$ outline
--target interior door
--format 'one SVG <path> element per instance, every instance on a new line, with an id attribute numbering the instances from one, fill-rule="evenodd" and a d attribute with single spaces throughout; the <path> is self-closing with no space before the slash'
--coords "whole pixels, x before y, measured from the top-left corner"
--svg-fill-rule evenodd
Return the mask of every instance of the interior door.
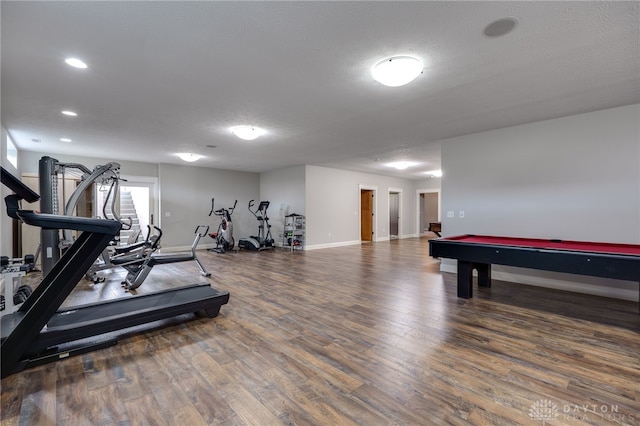
<path id="1" fill-rule="evenodd" d="M 373 241 L 373 190 L 361 189 L 361 195 L 360 193 L 361 203 L 361 241 Z"/>
<path id="2" fill-rule="evenodd" d="M 400 217 L 399 212 L 399 202 L 400 194 L 397 192 L 389 192 L 389 234 L 391 238 L 398 238 L 399 232 L 399 221 Z"/>

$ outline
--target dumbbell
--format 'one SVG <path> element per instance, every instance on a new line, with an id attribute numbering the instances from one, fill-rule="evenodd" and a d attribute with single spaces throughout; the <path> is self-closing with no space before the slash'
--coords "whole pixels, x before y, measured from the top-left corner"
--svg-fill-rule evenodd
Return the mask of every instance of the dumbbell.
<path id="1" fill-rule="evenodd" d="M 16 292 L 13 297 L 14 301 L 14 305 L 17 305 L 25 302 L 32 293 L 32 291 L 30 287 L 26 285 L 21 285 Z"/>
<path id="2" fill-rule="evenodd" d="M 30 286 L 26 285 L 22 285 L 18 288 L 17 292 L 21 292 L 27 296 L 28 297 L 32 294 L 32 290 Z"/>
<path id="3" fill-rule="evenodd" d="M 28 297 L 22 292 L 16 292 L 13 297 L 13 301 L 14 305 L 18 305 L 24 303 L 27 299 Z"/>

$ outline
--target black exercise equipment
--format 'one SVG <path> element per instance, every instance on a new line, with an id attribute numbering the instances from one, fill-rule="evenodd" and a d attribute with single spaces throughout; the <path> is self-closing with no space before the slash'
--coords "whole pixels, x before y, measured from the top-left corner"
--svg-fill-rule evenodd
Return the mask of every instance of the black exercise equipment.
<path id="1" fill-rule="evenodd" d="M 271 226 L 269 223 L 269 219 L 267 215 L 267 210 L 270 204 L 270 201 L 260 201 L 258 208 L 254 211 L 251 209 L 254 204 L 254 200 L 251 200 L 248 207 L 249 211 L 255 216 L 259 223 L 257 236 L 252 236 L 240 239 L 237 245 L 241 248 L 257 251 L 269 249 L 273 249 L 275 246 L 271 233 Z"/>
<path id="2" fill-rule="evenodd" d="M 189 261 L 195 261 L 202 275 L 208 277 L 211 275 L 197 257 L 196 254 L 197 245 L 202 237 L 206 236 L 209 229 L 209 225 L 198 225 L 195 230 L 195 237 L 189 253 L 170 253 L 166 254 L 152 255 L 135 262 L 131 262 L 122 265 L 129 271 L 125 279 L 121 284 L 128 290 L 133 290 L 138 288 L 144 281 L 154 266 L 159 265 Z M 155 229 L 161 232 L 159 228 L 155 227 Z"/>
<path id="3" fill-rule="evenodd" d="M 235 200 L 233 207 L 214 210 L 215 200 L 213 197 L 211 203 L 211 211 L 209 212 L 209 216 L 214 215 L 221 217 L 221 221 L 216 232 L 208 235 L 216 241 L 216 247 L 207 250 L 218 252 L 216 253 L 224 253 L 229 250 L 233 250 L 235 243 L 233 235 L 233 223 L 231 217 L 237 204 L 237 200 Z"/>
<path id="4" fill-rule="evenodd" d="M 16 193 L 5 197 L 8 215 L 27 224 L 45 229 L 70 229 L 82 232 L 60 259 L 45 276 L 40 284 L 18 310 L 3 317 L 1 323 L 0 356 L 1 374 L 3 378 L 26 368 L 115 344 L 118 336 L 114 332 L 122 332 L 128 328 L 189 313 L 203 311 L 210 317 L 217 316 L 222 305 L 229 301 L 229 292 L 212 289 L 209 284 L 199 284 L 142 295 L 78 306 L 58 311 L 61 305 L 74 288 L 97 257 L 121 229 L 121 223 L 111 220 L 42 214 L 20 209 L 20 200 L 34 202 L 40 197 L 2 167 L 2 183 Z"/>
<path id="5" fill-rule="evenodd" d="M 115 246 L 110 243 L 110 247 L 104 249 L 101 255 L 89 269 L 85 275 L 86 279 L 98 283 L 103 282 L 105 278 L 97 274 L 100 271 L 117 267 L 122 267 L 126 269 L 130 272 L 136 271 L 155 251 L 159 249 L 162 232 L 158 227 L 154 226 L 155 232 L 152 232 L 151 226 L 147 225 L 148 230 L 147 235 L 144 241 L 140 241 L 124 246 Z M 131 265 L 132 269 L 127 268 Z"/>

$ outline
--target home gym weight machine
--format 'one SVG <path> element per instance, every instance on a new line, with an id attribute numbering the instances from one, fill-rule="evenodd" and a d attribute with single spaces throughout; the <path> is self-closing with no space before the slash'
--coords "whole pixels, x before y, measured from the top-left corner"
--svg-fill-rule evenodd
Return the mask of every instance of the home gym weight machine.
<path id="1" fill-rule="evenodd" d="M 109 185 L 109 191 L 103 212 L 105 218 L 111 217 L 121 223 L 123 229 L 130 229 L 132 220 L 124 221 L 118 216 L 115 204 L 118 197 L 120 176 L 119 177 L 120 164 L 112 162 L 96 166 L 92 171 L 82 164 L 72 163 L 63 163 L 51 157 L 43 156 L 39 162 L 40 209 L 42 213 L 59 214 L 58 184 L 60 176 L 63 182 L 62 187 L 62 200 L 66 199 L 64 181 L 66 172 L 70 170 L 81 176 L 80 182 L 70 196 L 64 210 L 65 215 L 72 216 L 81 197 L 89 187 L 95 184 Z M 46 275 L 60 258 L 62 252 L 73 243 L 73 232 L 69 229 L 62 230 L 62 239 L 58 229 L 41 229 L 40 245 L 42 256 L 42 267 L 43 275 Z M 110 216 L 106 209 L 109 204 L 111 208 Z"/>
<path id="2" fill-rule="evenodd" d="M 267 213 L 267 210 L 270 204 L 270 201 L 261 201 L 255 211 L 252 208 L 254 204 L 254 200 L 250 200 L 248 207 L 249 211 L 255 216 L 259 223 L 257 236 L 252 236 L 240 239 L 238 244 L 240 248 L 243 248 L 255 251 L 259 251 L 269 249 L 273 249 L 275 246 L 271 233 L 271 227 Z"/>
<path id="3" fill-rule="evenodd" d="M 15 193 L 5 197 L 8 216 L 44 230 L 70 229 L 81 232 L 18 310 L 3 317 L 1 322 L 0 347 L 0 373 L 3 378 L 27 368 L 116 344 L 119 333 L 128 328 L 189 313 L 202 311 L 212 318 L 218 315 L 222 305 L 228 303 L 230 293 L 214 289 L 208 284 L 198 284 L 151 293 L 72 307 L 59 310 L 61 305 L 84 275 L 93 262 L 121 229 L 122 224 L 115 220 L 72 217 L 21 210 L 21 201 L 34 202 L 41 197 L 1 166 L 1 182 Z"/>

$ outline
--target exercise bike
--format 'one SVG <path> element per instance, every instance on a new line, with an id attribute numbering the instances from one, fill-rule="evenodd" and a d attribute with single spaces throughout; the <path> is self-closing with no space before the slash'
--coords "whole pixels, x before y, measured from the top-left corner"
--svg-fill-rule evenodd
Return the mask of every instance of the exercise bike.
<path id="1" fill-rule="evenodd" d="M 210 251 L 214 251 L 218 253 L 224 253 L 229 250 L 233 250 L 235 243 L 233 235 L 233 225 L 231 216 L 237 204 L 237 199 L 233 206 L 227 209 L 223 208 L 214 211 L 215 199 L 212 198 L 211 210 L 209 213 L 209 217 L 213 214 L 221 217 L 221 221 L 218 227 L 217 232 L 211 233 L 208 235 L 216 241 L 216 247 L 208 249 Z"/>
<path id="2" fill-rule="evenodd" d="M 270 204 L 270 201 L 260 201 L 258 207 L 255 211 L 251 209 L 254 205 L 254 200 L 251 200 L 248 207 L 249 211 L 255 216 L 259 223 L 257 236 L 252 236 L 240 239 L 238 245 L 241 248 L 257 251 L 272 249 L 275 247 L 274 240 L 271 233 L 271 226 L 269 223 L 269 219 L 267 215 L 267 210 Z"/>

